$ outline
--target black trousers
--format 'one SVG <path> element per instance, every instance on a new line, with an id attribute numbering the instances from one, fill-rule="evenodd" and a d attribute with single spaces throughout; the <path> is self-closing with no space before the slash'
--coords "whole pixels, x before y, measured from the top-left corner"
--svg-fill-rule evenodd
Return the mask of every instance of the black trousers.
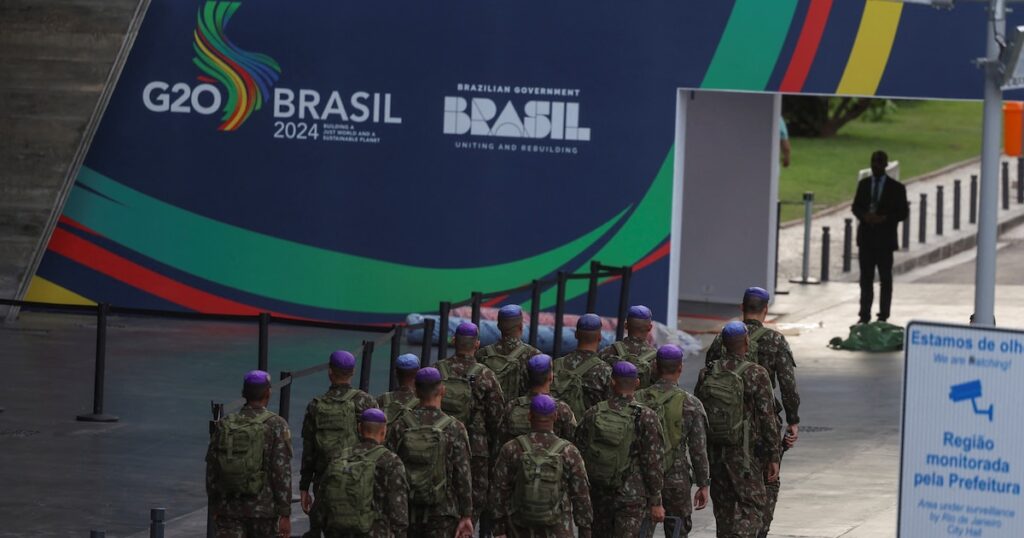
<path id="1" fill-rule="evenodd" d="M 864 248 L 859 248 L 860 277 L 860 309 L 859 316 L 861 321 L 870 321 L 872 305 L 874 300 L 873 287 L 876 267 L 878 272 L 880 284 L 879 313 L 879 319 L 884 320 L 889 319 L 892 296 L 892 281 L 893 253 L 892 249 Z"/>

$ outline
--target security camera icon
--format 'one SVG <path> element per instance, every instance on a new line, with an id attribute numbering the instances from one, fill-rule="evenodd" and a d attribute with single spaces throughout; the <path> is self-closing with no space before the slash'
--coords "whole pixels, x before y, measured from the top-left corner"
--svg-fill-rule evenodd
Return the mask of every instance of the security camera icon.
<path id="1" fill-rule="evenodd" d="M 949 397 L 953 403 L 970 400 L 975 414 L 983 415 L 987 415 L 991 423 L 993 420 L 993 410 L 994 406 L 991 403 L 987 409 L 979 409 L 977 401 L 982 395 L 982 385 L 980 380 L 976 380 L 951 386 Z"/>

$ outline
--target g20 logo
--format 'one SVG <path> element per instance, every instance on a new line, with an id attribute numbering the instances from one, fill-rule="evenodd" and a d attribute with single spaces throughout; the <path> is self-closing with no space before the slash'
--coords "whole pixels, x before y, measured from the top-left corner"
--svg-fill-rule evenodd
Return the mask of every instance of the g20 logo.
<path id="1" fill-rule="evenodd" d="M 220 91 L 216 86 L 206 83 L 201 83 L 193 87 L 183 82 L 179 82 L 172 85 L 162 81 L 152 81 L 144 87 L 142 96 L 145 107 L 149 110 L 155 112 L 188 113 L 194 112 L 205 115 L 210 115 L 219 111 L 222 103 L 222 97 Z"/>

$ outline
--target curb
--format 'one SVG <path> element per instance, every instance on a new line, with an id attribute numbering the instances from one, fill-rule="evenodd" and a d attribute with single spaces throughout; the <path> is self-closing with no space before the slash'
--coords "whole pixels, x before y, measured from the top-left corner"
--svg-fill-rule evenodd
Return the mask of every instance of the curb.
<path id="1" fill-rule="evenodd" d="M 977 243 L 977 231 L 966 236 L 931 249 L 920 254 L 901 261 L 893 266 L 893 275 L 903 274 L 919 267 L 940 261 L 975 247 Z M 1024 213 L 1020 213 L 997 224 L 997 238 L 1011 228 L 1024 223 Z"/>

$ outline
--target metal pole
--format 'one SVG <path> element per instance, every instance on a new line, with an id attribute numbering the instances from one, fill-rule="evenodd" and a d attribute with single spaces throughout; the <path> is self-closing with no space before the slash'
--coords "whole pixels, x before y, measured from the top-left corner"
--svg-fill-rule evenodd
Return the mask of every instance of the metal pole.
<path id="1" fill-rule="evenodd" d="M 423 340 L 421 346 L 421 366 L 424 367 L 430 366 L 431 362 L 431 355 L 433 344 L 433 337 L 435 326 L 435 320 L 426 317 L 423 322 L 424 326 Z"/>
<path id="2" fill-rule="evenodd" d="M 211 401 L 211 406 L 212 420 L 210 420 L 208 426 L 211 439 L 216 430 L 218 421 L 222 419 L 224 408 L 223 404 Z M 206 534 L 207 538 L 214 538 L 216 534 L 212 506 L 208 498 L 207 524 L 206 529 Z"/>
<path id="3" fill-rule="evenodd" d="M 801 275 L 801 279 L 790 279 L 790 283 L 809 284 L 816 284 L 819 282 L 809 276 L 812 224 L 812 217 L 814 194 L 813 192 L 805 192 L 803 196 L 804 208 L 804 227 L 803 250 Z"/>
<path id="4" fill-rule="evenodd" d="M 109 304 L 100 302 L 97 306 L 97 326 L 95 355 L 93 409 L 92 414 L 78 415 L 76 420 L 86 422 L 101 422 L 106 423 L 119 421 L 118 417 L 112 415 L 104 414 L 104 393 L 106 346 Z"/>
<path id="5" fill-rule="evenodd" d="M 289 421 L 290 405 L 291 383 L 284 385 L 279 392 L 279 415 L 287 422 Z M 280 374 L 280 380 L 285 381 L 293 376 L 290 371 L 282 371 Z"/>
<path id="6" fill-rule="evenodd" d="M 910 220 L 909 216 L 912 208 L 912 203 L 908 201 L 908 218 L 904 219 L 902 223 L 902 247 L 903 251 L 909 251 L 910 245 Z"/>
<path id="7" fill-rule="evenodd" d="M 537 342 L 539 330 L 540 300 L 541 302 L 541 286 L 539 280 L 533 280 L 531 286 L 530 326 L 529 343 L 532 347 L 537 347 Z"/>
<path id="8" fill-rule="evenodd" d="M 165 522 L 165 508 L 153 508 L 151 511 L 150 538 L 164 538 Z"/>
<path id="9" fill-rule="evenodd" d="M 1002 162 L 1002 206 L 1004 210 L 1008 210 L 1010 201 L 1009 192 L 1009 162 Z"/>
<path id="10" fill-rule="evenodd" d="M 259 344 L 258 369 L 264 371 L 269 371 L 269 330 L 270 314 L 266 312 L 259 313 Z"/>
<path id="11" fill-rule="evenodd" d="M 557 274 L 556 304 L 552 356 L 558 358 L 561 354 L 562 332 L 564 324 L 563 320 L 565 304 L 566 272 L 560 270 Z"/>
<path id="12" fill-rule="evenodd" d="M 825 282 L 829 281 L 830 249 L 830 226 L 823 226 L 821 262 L 821 276 L 820 281 Z"/>
<path id="13" fill-rule="evenodd" d="M 970 191 L 969 224 L 977 224 L 978 193 L 978 176 L 974 174 L 971 175 Z"/>
<path id="14" fill-rule="evenodd" d="M 393 328 L 393 333 L 391 338 L 390 355 L 389 380 L 389 390 L 393 391 L 397 389 L 397 379 L 395 365 L 398 357 L 401 353 L 401 347 L 404 334 L 404 327 L 401 325 L 395 325 Z"/>
<path id="15" fill-rule="evenodd" d="M 944 199 L 943 186 L 938 184 L 936 195 L 936 236 L 943 236 L 944 214 Z"/>
<path id="16" fill-rule="evenodd" d="M 781 200 L 777 200 L 776 207 L 776 218 L 775 251 L 774 282 L 774 293 L 778 294 L 779 256 L 779 243 L 781 224 L 781 214 L 782 204 Z"/>
<path id="17" fill-rule="evenodd" d="M 991 0 L 991 23 L 986 23 L 987 39 L 987 62 L 984 74 L 984 104 L 979 219 L 977 242 L 974 323 L 980 326 L 994 326 L 994 313 L 997 229 L 998 223 L 998 164 L 1000 160 L 1002 132 L 1002 96 L 997 70 L 1000 48 L 997 33 L 1001 42 L 1005 32 L 1005 4 L 1000 0 Z"/>
<path id="18" fill-rule="evenodd" d="M 847 273 L 851 271 L 852 259 L 852 218 L 845 218 L 844 221 L 843 256 L 843 272 Z"/>
<path id="19" fill-rule="evenodd" d="M 961 226 L 961 180 L 957 178 L 954 182 L 953 215 L 953 230 L 960 230 Z"/>
<path id="20" fill-rule="evenodd" d="M 596 261 L 591 261 L 590 266 L 590 272 L 586 308 L 586 313 L 592 313 L 596 312 L 597 307 L 598 279 L 597 275 L 600 269 L 600 262 Z"/>
<path id="21" fill-rule="evenodd" d="M 918 232 L 919 239 L 919 243 L 924 244 L 926 241 L 927 208 L 927 193 L 921 193 L 920 196 L 919 219 L 919 228 Z"/>
<path id="22" fill-rule="evenodd" d="M 446 301 L 440 302 L 439 313 L 439 327 L 438 331 L 439 335 L 438 344 L 438 361 L 447 358 L 449 318 L 451 307 L 451 303 Z"/>
<path id="23" fill-rule="evenodd" d="M 616 332 L 616 339 L 621 340 L 624 335 L 625 325 L 629 307 L 630 290 L 631 278 L 633 269 L 632 266 L 624 266 L 622 269 L 622 276 L 620 284 L 620 295 L 618 317 Z"/>
<path id="24" fill-rule="evenodd" d="M 90 530 L 90 538 L 105 538 L 105 531 Z"/>
<path id="25" fill-rule="evenodd" d="M 471 322 L 475 325 L 479 327 L 480 323 L 482 303 L 482 292 L 475 291 L 471 293 L 472 302 L 471 305 Z"/>
<path id="26" fill-rule="evenodd" d="M 1024 204 L 1024 157 L 1017 157 L 1017 204 Z"/>
<path id="27" fill-rule="evenodd" d="M 375 345 L 374 341 L 368 340 L 364 340 L 362 344 L 362 357 L 360 369 L 360 382 L 359 387 L 361 391 L 369 392 L 370 377 L 372 365 L 372 357 Z"/>

